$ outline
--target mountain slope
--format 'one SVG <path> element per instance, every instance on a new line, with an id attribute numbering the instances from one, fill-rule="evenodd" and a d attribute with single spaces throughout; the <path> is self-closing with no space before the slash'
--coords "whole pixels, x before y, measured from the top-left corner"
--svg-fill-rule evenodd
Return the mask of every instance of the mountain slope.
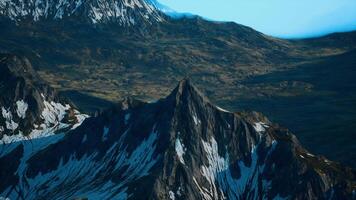
<path id="1" fill-rule="evenodd" d="M 44 79 L 60 90 L 78 90 L 99 97 L 115 101 L 123 98 L 128 91 L 132 91 L 131 95 L 138 96 L 147 100 L 151 98 L 158 98 L 169 93 L 169 87 L 173 87 L 176 81 L 186 76 L 197 77 L 198 83 L 202 85 L 214 82 L 232 89 L 236 87 L 236 81 L 252 75 L 265 73 L 291 65 L 304 59 L 302 55 L 295 55 L 295 46 L 288 42 L 274 39 L 257 32 L 250 28 L 231 23 L 221 23 L 209 22 L 197 17 L 174 20 L 168 18 L 165 22 L 143 28 L 134 29 L 100 24 L 94 27 L 84 23 L 79 22 L 74 19 L 69 19 L 58 21 L 40 21 L 28 24 L 24 22 L 17 25 L 10 21 L 0 21 L 5 30 L 0 33 L 0 51 L 7 52 L 13 52 L 28 57 L 37 68 Z M 156 90 L 149 91 L 143 88 L 147 84 Z M 161 82 L 167 82 L 167 87 L 161 87 Z M 213 84 L 209 84 L 213 90 L 217 89 Z M 103 87 L 107 88 L 104 92 L 101 88 Z"/>
<path id="2" fill-rule="evenodd" d="M 31 0 L 2 0 L 0 3 L 0 15 L 15 21 L 31 20 L 35 21 L 44 20 L 61 20 L 65 18 L 75 18 L 81 21 L 93 23 L 102 23 L 115 22 L 123 26 L 129 26 L 144 22 L 151 23 L 159 22 L 163 20 L 162 14 L 154 7 L 154 5 L 144 0 L 81 0 L 67 1 L 57 0 L 53 1 L 47 0 L 43 1 Z"/>
<path id="3" fill-rule="evenodd" d="M 100 21 L 93 25 L 86 10 L 95 6 L 99 2 L 88 0 L 82 3 L 79 10 L 72 15 L 57 19 L 52 18 L 35 20 L 31 18 L 14 22 L 7 13 L 12 13 L 11 7 L 3 5 L 3 16 L 0 20 L 0 26 L 4 28 L 0 33 L 0 51 L 21 54 L 29 58 L 37 67 L 44 79 L 61 90 L 77 90 L 110 100 L 116 101 L 124 97 L 128 90 L 131 94 L 147 100 L 169 94 L 169 88 L 174 86 L 175 82 L 186 76 L 196 77 L 200 86 L 208 84 L 213 91 L 219 91 L 217 86 L 226 88 L 230 91 L 236 90 L 238 82 L 248 77 L 292 68 L 302 63 L 314 61 L 328 55 L 343 53 L 355 47 L 354 39 L 346 43 L 339 43 L 334 39 L 330 42 L 306 41 L 293 41 L 283 40 L 264 35 L 248 27 L 229 22 L 216 22 L 208 21 L 196 16 L 186 17 L 175 19 L 170 18 L 153 7 L 152 15 L 154 19 L 160 16 L 162 20 L 146 20 L 145 15 L 155 3 L 147 0 L 133 1 L 123 0 L 105 1 L 101 10 L 105 19 L 109 17 L 116 4 L 124 5 L 128 11 L 122 16 L 126 19 L 137 19 L 137 26 L 121 26 L 120 18 Z M 57 1 L 51 1 L 48 5 L 55 10 L 61 8 L 56 5 Z M 6 0 L 7 4 L 19 5 L 16 0 Z M 156 90 L 148 91 L 142 87 L 147 84 Z M 26 6 L 19 6 L 18 12 L 26 11 Z M 162 82 L 168 82 L 167 87 L 160 88 Z M 20 1 L 33 5 L 32 1 Z M 48 1 L 40 1 L 46 5 Z M 106 91 L 101 90 L 105 85 Z M 330 41 L 324 37 L 323 41 Z M 69 2 L 64 1 L 65 6 Z"/>
<path id="4" fill-rule="evenodd" d="M 87 119 L 81 126 L 65 136 L 61 134 L 32 141 L 36 148 L 29 153 L 30 142 L 25 141 L 0 146 L 3 150 L 0 155 L 0 178 L 3 180 L 0 185 L 0 196 L 16 199 L 74 199 L 78 198 L 99 199 L 233 199 L 351 199 L 355 189 L 355 172 L 319 156 L 312 155 L 302 148 L 296 138 L 287 130 L 274 125 L 261 115 L 256 113 L 231 113 L 213 105 L 187 80 L 183 80 L 168 97 L 153 103 L 145 103 L 128 98 L 118 105 L 96 117 Z"/>
<path id="5" fill-rule="evenodd" d="M 73 17 L 66 19 L 31 22 L 20 22 L 16 24 L 8 20 L 0 20 L 0 25 L 4 28 L 0 33 L 0 51 L 19 54 L 28 57 L 35 66 L 43 78 L 58 90 L 75 90 L 106 99 L 116 101 L 124 97 L 130 90 L 130 94 L 146 100 L 158 98 L 169 93 L 169 88 L 174 86 L 175 82 L 186 76 L 190 76 L 196 80 L 198 85 L 208 85 L 211 90 L 206 92 L 216 92 L 218 97 L 227 96 L 223 93 L 230 93 L 236 90 L 240 81 L 249 77 L 281 70 L 287 70 L 305 63 L 315 62 L 328 56 L 343 53 L 355 48 L 355 43 L 323 42 L 293 41 L 282 40 L 267 36 L 250 28 L 233 23 L 226 23 L 210 22 L 198 17 L 175 19 L 166 19 L 164 22 L 152 25 L 141 25 L 135 28 L 116 26 L 112 24 L 99 23 L 94 26 L 77 20 Z M 167 82 L 167 86 L 162 87 L 161 82 Z M 146 84 L 155 90 L 147 90 Z M 227 88 L 223 92 L 220 88 Z M 101 87 L 107 88 L 104 92 Z M 350 34 L 347 38 L 354 35 Z"/>
<path id="6" fill-rule="evenodd" d="M 1 109 L 0 124 L 0 143 L 8 143 L 20 140 L 29 139 L 33 139 L 39 137 L 47 136 L 61 129 L 78 126 L 85 117 L 72 107 L 62 98 L 58 96 L 54 89 L 44 83 L 38 76 L 27 59 L 12 55 L 6 54 L 0 55 L 0 105 Z"/>
<path id="7" fill-rule="evenodd" d="M 26 56 L 31 61 L 42 78 L 60 92 L 73 91 L 83 93 L 77 102 L 83 103 L 88 100 L 86 96 L 92 96 L 115 102 L 127 95 L 149 101 L 169 94 L 171 88 L 183 77 L 190 76 L 196 83 L 212 100 L 232 110 L 251 109 L 251 106 L 240 107 L 241 97 L 245 97 L 249 103 L 253 102 L 260 112 L 271 107 L 272 113 L 265 112 L 277 122 L 286 125 L 285 121 L 289 120 L 287 126 L 297 133 L 303 144 L 318 150 L 330 158 L 355 166 L 353 159 L 355 155 L 354 146 L 350 141 L 350 124 L 355 124 L 355 109 L 346 108 L 345 112 L 333 101 L 321 102 L 325 95 L 324 91 L 319 90 L 313 81 L 304 81 L 297 76 L 291 80 L 288 76 L 279 83 L 268 82 L 252 87 L 243 83 L 247 79 L 260 75 L 299 68 L 309 64 L 314 68 L 323 62 L 338 74 L 341 63 L 349 63 L 350 67 L 345 74 L 353 74 L 352 66 L 353 60 L 352 54 L 341 61 L 329 63 L 331 57 L 355 52 L 355 32 L 334 34 L 325 37 L 303 40 L 283 40 L 267 36 L 252 29 L 235 23 L 209 21 L 194 16 L 172 19 L 163 15 L 164 21 L 153 23 L 157 20 L 140 20 L 144 10 L 127 8 L 137 14 L 135 26 L 121 26 L 121 22 L 110 19 L 94 23 L 86 12 L 90 7 L 62 19 L 44 18 L 35 21 L 32 15 L 15 21 L 5 15 L 0 16 L 0 52 L 8 52 Z M 330 116 L 324 112 L 331 108 L 340 111 L 341 115 L 322 121 L 317 115 Z M 352 100 L 344 101 L 344 95 L 335 95 L 335 100 L 345 106 L 355 104 Z M 297 97 L 298 103 L 276 99 L 279 95 Z M 277 107 L 292 108 L 304 114 L 296 114 L 285 109 L 276 112 Z M 112 13 L 113 6 L 106 6 L 99 12 Z M 315 95 L 315 104 L 308 100 L 308 106 L 303 105 L 310 95 Z M 336 151 L 328 145 L 335 141 L 341 142 Z M 311 135 L 306 130 L 311 128 L 316 137 L 324 140 L 310 139 Z M 96 104 L 91 104 L 91 112 L 102 108 Z M 341 86 L 339 81 L 328 81 L 329 85 Z M 96 5 L 94 1 L 85 1 L 82 5 Z M 272 103 L 262 104 L 258 102 L 268 99 Z M 319 124 L 327 124 L 326 132 Z M 13 2 L 16 6 L 16 0 L 7 0 L 2 2 Z M 308 118 L 318 119 L 316 124 Z M 327 121 L 333 119 L 333 124 Z M 126 2 L 121 0 L 117 4 Z M 297 105 L 302 104 L 300 110 Z M 321 110 L 314 113 L 314 109 Z M 327 131 L 329 136 L 325 137 Z"/>

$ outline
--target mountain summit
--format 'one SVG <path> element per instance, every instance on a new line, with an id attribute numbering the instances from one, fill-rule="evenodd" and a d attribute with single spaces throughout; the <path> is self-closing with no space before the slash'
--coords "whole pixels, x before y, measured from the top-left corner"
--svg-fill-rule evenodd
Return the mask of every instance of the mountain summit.
<path id="1" fill-rule="evenodd" d="M 16 21 L 31 20 L 35 21 L 44 20 L 59 20 L 68 18 L 72 18 L 78 20 L 87 21 L 95 24 L 100 23 L 118 22 L 120 25 L 127 26 L 134 25 L 138 23 L 145 22 L 151 23 L 158 22 L 163 20 L 162 15 L 158 9 L 149 1 L 143 0 L 63 0 L 45 0 L 41 1 L 35 0 L 0 0 L 0 15 Z"/>
<path id="2" fill-rule="evenodd" d="M 259 113 L 232 113 L 215 106 L 194 87 L 190 80 L 183 80 L 168 97 L 153 103 L 145 103 L 130 98 L 97 116 L 86 120 L 81 126 L 65 135 L 60 134 L 36 140 L 13 143 L 0 146 L 4 150 L 0 152 L 0 171 L 5 173 L 0 173 L 0 196 L 12 199 L 175 199 L 203 199 L 207 200 L 220 199 L 351 199 L 355 197 L 355 172 L 323 157 L 311 154 L 301 146 L 295 136 L 287 130 L 271 123 Z"/>
<path id="3" fill-rule="evenodd" d="M 70 105 L 68 101 L 58 95 L 56 91 L 39 78 L 29 61 L 25 58 L 9 54 L 0 54 L 0 107 L 1 111 L 0 118 L 0 144 L 47 136 L 52 135 L 57 131 L 65 129 L 74 128 L 80 124 L 84 120 L 86 116 L 81 114 Z"/>

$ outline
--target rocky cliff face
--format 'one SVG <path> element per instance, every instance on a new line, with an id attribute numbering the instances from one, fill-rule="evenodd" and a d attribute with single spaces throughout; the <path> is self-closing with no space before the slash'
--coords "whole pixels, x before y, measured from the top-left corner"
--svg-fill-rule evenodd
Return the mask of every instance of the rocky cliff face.
<path id="1" fill-rule="evenodd" d="M 0 15 L 15 21 L 31 20 L 35 21 L 44 20 L 59 20 L 71 17 L 83 21 L 94 23 L 101 23 L 116 22 L 123 26 L 130 26 L 144 22 L 153 23 L 163 21 L 162 15 L 150 1 L 142 0 L 76 0 L 72 1 L 60 0 L 1 0 L 0 3 Z"/>
<path id="2" fill-rule="evenodd" d="M 189 80 L 182 80 L 169 96 L 154 103 L 145 103 L 129 98 L 98 116 L 88 119 L 78 128 L 65 135 L 61 134 L 36 140 L 19 142 L 0 146 L 0 196 L 14 199 L 176 199 L 355 199 L 355 172 L 336 163 L 310 153 L 301 146 L 295 136 L 287 130 L 271 123 L 259 113 L 232 113 L 214 105 L 195 88 Z"/>
<path id="3" fill-rule="evenodd" d="M 0 143 L 8 143 L 16 141 L 35 138 L 50 135 L 61 129 L 68 128 L 79 125 L 86 116 L 81 114 L 76 110 L 64 99 L 59 97 L 54 89 L 45 84 L 38 76 L 27 59 L 12 55 L 6 54 L 2 54 L 0 57 L 0 107 L 1 111 L 0 120 Z"/>

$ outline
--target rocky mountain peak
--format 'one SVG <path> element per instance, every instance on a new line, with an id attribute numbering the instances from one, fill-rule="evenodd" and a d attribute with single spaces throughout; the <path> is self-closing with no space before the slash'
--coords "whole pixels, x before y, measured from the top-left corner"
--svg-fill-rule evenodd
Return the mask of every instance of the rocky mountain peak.
<path id="1" fill-rule="evenodd" d="M 38 77 L 36 73 L 33 69 L 31 64 L 28 59 L 24 58 L 25 59 L 20 59 L 18 56 L 9 54 L 3 54 L 1 55 L 0 56 L 1 60 L 0 61 L 0 75 L 4 77 L 10 78 L 11 77 L 15 78 L 16 77 L 20 77 L 24 78 L 27 82 L 38 81 L 39 81 Z"/>
<path id="2" fill-rule="evenodd" d="M 55 90 L 39 78 L 28 59 L 16 55 L 6 54 L 0 54 L 0 107 L 1 111 L 0 116 L 0 143 L 10 143 L 16 141 L 46 136 L 53 134 L 57 131 L 66 128 L 77 126 L 84 120 L 86 116 L 81 114 L 70 105 L 69 101 L 59 96 Z"/>
<path id="3" fill-rule="evenodd" d="M 82 21 L 86 21 L 94 24 L 101 23 L 109 23 L 113 22 L 123 26 L 131 26 L 136 24 L 149 23 L 154 23 L 163 21 L 163 15 L 151 2 L 146 0 L 72 0 L 74 1 L 66 0 L 44 0 L 40 1 L 36 0 L 0 0 L 0 16 L 6 17 L 18 22 L 25 20 L 37 21 L 44 20 L 55 20 L 72 19 Z"/>
<path id="4" fill-rule="evenodd" d="M 7 180 L 0 185 L 0 196 L 16 199 L 23 196 L 27 199 L 127 199 L 202 199 L 207 200 L 220 199 L 352 199 L 355 192 L 355 172 L 317 155 L 313 155 L 298 144 L 289 131 L 271 123 L 266 123 L 258 113 L 237 114 L 222 110 L 210 103 L 195 87 L 189 80 L 182 80 L 168 97 L 153 103 L 135 103 L 135 100 L 127 99 L 120 104 L 118 109 L 111 109 L 87 120 L 78 128 L 64 135 L 54 135 L 31 142 L 13 143 L 2 147 L 6 150 L 0 152 L 0 169 L 9 173 L 0 173 L 0 180 Z M 144 184 L 148 187 L 136 187 Z M 31 155 L 25 152 L 31 150 Z M 37 149 L 30 149 L 35 145 Z"/>
<path id="5" fill-rule="evenodd" d="M 176 106 L 183 105 L 192 105 L 197 106 L 201 104 L 210 104 L 209 100 L 196 88 L 194 84 L 189 78 L 184 78 L 186 79 L 181 80 L 177 86 L 166 99 L 169 100 L 174 100 L 176 105 Z"/>
<path id="6" fill-rule="evenodd" d="M 197 95 L 202 96 L 198 90 L 194 85 L 190 79 L 188 78 L 184 78 L 184 79 L 180 81 L 177 87 L 177 94 L 180 95 L 184 96 L 185 95 L 190 95 L 192 96 Z M 174 90 L 173 93 L 175 92 Z"/>

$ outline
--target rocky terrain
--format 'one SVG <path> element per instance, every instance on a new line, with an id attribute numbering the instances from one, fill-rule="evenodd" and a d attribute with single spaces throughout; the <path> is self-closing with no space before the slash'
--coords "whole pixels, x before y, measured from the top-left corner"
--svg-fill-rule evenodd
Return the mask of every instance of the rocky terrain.
<path id="1" fill-rule="evenodd" d="M 56 91 L 39 78 L 27 59 L 8 54 L 0 55 L 0 105 L 1 109 L 0 122 L 0 144 L 13 142 L 37 138 L 55 134 L 59 130 L 74 128 L 78 126 L 86 117 L 86 115 L 81 114 L 65 99 L 57 95 Z"/>
<path id="2" fill-rule="evenodd" d="M 150 199 L 356 199 L 355 170 L 344 165 L 355 166 L 354 124 L 356 124 L 354 71 L 356 40 L 356 32 L 332 34 L 324 37 L 300 40 L 285 40 L 272 37 L 236 23 L 209 21 L 197 16 L 169 17 L 156 1 L 136 0 L 100 0 L 66 1 L 0 0 L 0 181 L 0 199 L 140 199 L 144 197 Z M 258 110 L 268 114 L 271 120 L 259 113 L 245 110 Z M 189 77 L 203 92 L 198 91 L 189 79 L 183 77 Z M 295 132 L 301 142 L 290 132 Z M 341 162 L 332 162 L 329 157 Z M 281 126 L 270 121 L 277 121 Z M 178 86 L 172 91 L 179 80 Z"/>
<path id="3" fill-rule="evenodd" d="M 129 98 L 97 116 L 86 120 L 80 127 L 66 134 L 60 134 L 40 139 L 3 145 L 0 156 L 1 180 L 0 196 L 12 199 L 156 199 L 310 199 L 355 199 L 355 171 L 328 160 L 321 156 L 313 155 L 302 147 L 294 135 L 286 129 L 277 126 L 259 113 L 232 113 L 214 105 L 195 88 L 189 80 L 182 80 L 168 97 L 153 103 L 146 103 Z"/>
<path id="4" fill-rule="evenodd" d="M 94 24 L 101 23 L 116 23 L 123 26 L 130 26 L 134 25 L 138 22 L 153 23 L 163 21 L 163 17 L 153 4 L 149 2 L 140 0 L 124 0 L 120 1 L 110 0 L 85 0 L 63 1 L 59 0 L 53 1 L 47 0 L 43 1 L 27 0 L 2 0 L 0 3 L 0 15 L 5 16 L 14 21 L 19 22 L 29 20 L 33 21 L 48 20 L 60 20 L 68 18 L 74 18 L 80 21 Z"/>
<path id="5" fill-rule="evenodd" d="M 215 100 L 228 95 L 231 100 L 241 94 L 238 89 L 240 81 L 249 77 L 294 68 L 306 63 L 315 63 L 334 55 L 345 53 L 355 48 L 355 33 L 343 34 L 307 41 L 297 41 L 283 40 L 264 35 L 248 27 L 233 23 L 211 22 L 198 17 L 190 17 L 176 19 L 168 18 L 161 22 L 152 24 L 137 20 L 136 26 L 125 26 L 112 22 L 92 24 L 69 17 L 61 20 L 41 20 L 34 22 L 30 20 L 26 20 L 15 23 L 7 18 L 0 20 L 3 30 L 0 34 L 0 50 L 23 55 L 31 60 L 41 76 L 55 88 L 62 91 L 72 90 L 113 101 L 117 101 L 126 96 L 134 96 L 146 100 L 152 100 L 168 94 L 171 87 L 183 77 L 190 76 Z M 105 92 L 100 88 L 106 87 Z"/>

